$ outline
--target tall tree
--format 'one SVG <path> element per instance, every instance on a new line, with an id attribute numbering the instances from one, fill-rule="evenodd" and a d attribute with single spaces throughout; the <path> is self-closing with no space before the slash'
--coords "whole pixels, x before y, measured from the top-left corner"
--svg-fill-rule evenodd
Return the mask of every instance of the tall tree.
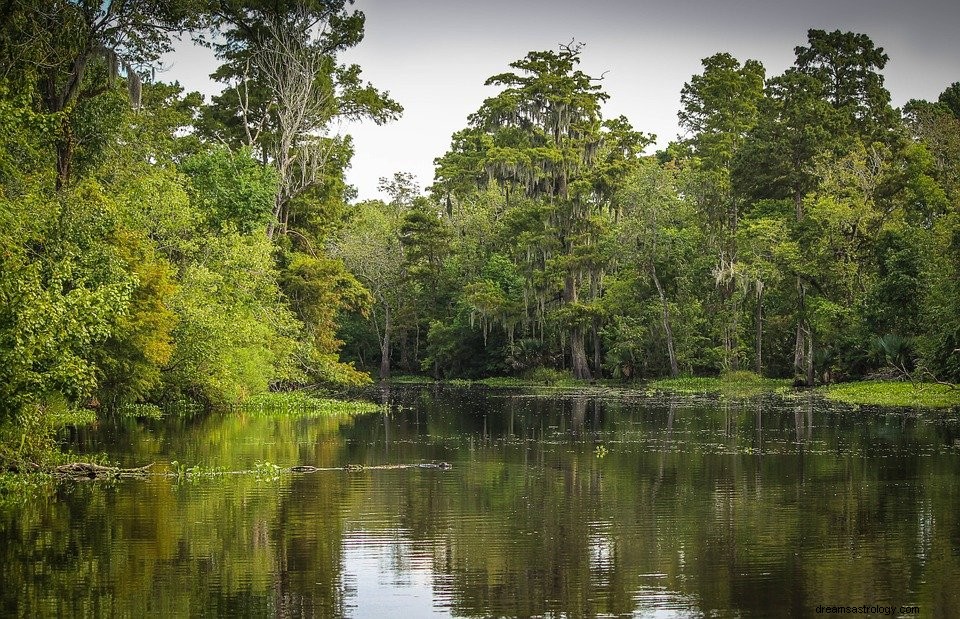
<path id="1" fill-rule="evenodd" d="M 865 34 L 838 31 L 828 32 L 812 28 L 808 33 L 808 45 L 795 47 L 796 60 L 795 66 L 799 72 L 814 77 L 823 84 L 825 98 L 850 121 L 852 130 L 867 141 L 888 141 L 897 119 L 896 114 L 890 105 L 890 94 L 884 86 L 884 79 L 881 72 L 890 57 Z"/>
<path id="2" fill-rule="evenodd" d="M 328 164 L 340 161 L 335 154 L 346 146 L 342 138 L 328 135 L 330 124 L 338 120 L 370 119 L 379 124 L 397 117 L 403 108 L 388 96 L 362 80 L 359 65 L 339 63 L 338 54 L 360 43 L 363 36 L 364 14 L 346 9 L 349 0 L 254 3 L 221 0 L 213 3 L 213 22 L 222 32 L 223 42 L 214 46 L 224 64 L 211 76 L 228 86 L 207 111 L 201 130 L 231 145 L 243 144 L 257 151 L 262 162 L 276 168 L 280 179 L 267 232 L 269 239 L 287 231 L 294 199 L 320 186 L 331 171 Z"/>
<path id="3" fill-rule="evenodd" d="M 732 191 L 731 178 L 732 163 L 743 145 L 748 133 L 755 125 L 763 93 L 765 70 L 758 61 L 748 60 L 742 64 L 726 52 L 703 59 L 703 73 L 693 76 L 681 91 L 681 109 L 678 114 L 681 124 L 690 134 L 684 142 L 693 159 L 688 174 L 687 192 L 694 198 L 703 215 L 712 249 L 717 257 L 715 272 L 720 298 L 725 366 L 736 369 L 738 364 L 739 332 L 739 312 L 736 281 L 737 261 L 736 233 L 741 209 L 741 197 Z"/>
<path id="4" fill-rule="evenodd" d="M 575 378 L 591 378 L 585 347 L 585 331 L 591 319 L 582 312 L 580 293 L 584 270 L 577 253 L 589 241 L 593 194 L 587 176 L 601 142 L 600 106 L 608 97 L 592 77 L 579 70 L 581 45 L 566 45 L 555 51 L 532 52 L 510 65 L 516 71 L 494 75 L 485 84 L 505 87 L 499 94 L 486 100 L 480 110 L 470 117 L 471 124 L 490 135 L 492 144 L 485 154 L 485 167 L 490 178 L 502 184 L 508 192 L 519 191 L 545 205 L 557 252 L 553 260 L 562 277 L 563 320 L 570 346 L 570 364 Z"/>

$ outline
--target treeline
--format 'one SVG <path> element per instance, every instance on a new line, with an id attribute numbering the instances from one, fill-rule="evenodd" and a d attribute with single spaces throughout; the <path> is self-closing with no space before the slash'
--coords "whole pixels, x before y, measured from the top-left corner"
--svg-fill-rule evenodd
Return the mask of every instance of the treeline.
<path id="1" fill-rule="evenodd" d="M 345 356 L 388 375 L 392 368 L 450 377 L 530 373 L 542 367 L 567 370 L 576 378 L 673 376 L 747 369 L 808 385 L 875 375 L 958 382 L 960 373 L 960 82 L 948 87 L 936 102 L 915 101 L 894 110 L 881 73 L 889 57 L 864 34 L 811 30 L 791 69 L 769 77 L 761 63 L 720 53 L 706 59 L 680 92 L 682 137 L 654 155 L 645 154 L 654 138 L 636 130 L 626 118 L 603 119 L 604 84 L 579 70 L 580 46 L 531 53 L 485 83 L 499 88 L 454 136 L 449 152 L 436 160 L 436 177 L 427 197 L 402 173 L 382 186 L 392 199 L 359 204 L 348 227 L 334 238 L 332 249 L 374 296 L 375 307 L 366 320 L 357 316 L 340 321 Z"/>
<path id="2" fill-rule="evenodd" d="M 888 57 L 863 34 L 811 31 L 791 70 L 769 79 L 760 63 L 717 54 L 683 87 L 680 118 L 687 135 L 654 155 L 645 154 L 654 140 L 622 118 L 603 119 L 604 84 L 579 70 L 580 46 L 531 53 L 487 81 L 501 90 L 478 108 L 437 163 L 436 181 L 426 196 L 404 173 L 382 182 L 390 201 L 356 201 L 343 175 L 352 153 L 351 141 L 327 131 L 340 118 L 386 123 L 401 114 L 400 104 L 361 79 L 360 68 L 337 59 L 363 38 L 363 15 L 339 1 L 267 3 L 227 0 L 144 3 L 13 0 L 0 15 L 0 419 L 34 419 L 54 407 L 111 407 L 185 397 L 213 404 L 236 401 L 256 392 L 313 385 L 360 385 L 395 368 L 445 377 L 524 374 L 543 368 L 571 371 L 575 377 L 645 377 L 749 368 L 809 384 L 882 372 L 948 381 L 960 380 L 960 214 L 960 84 L 949 87 L 937 102 L 916 101 L 894 110 L 880 74 Z M 225 89 L 211 100 L 155 80 L 153 70 L 178 33 L 211 45 L 222 63 L 213 76 Z"/>
<path id="3" fill-rule="evenodd" d="M 84 406 L 114 408 L 129 403 L 187 398 L 213 404 L 236 401 L 265 389 L 313 385 L 358 385 L 370 377 L 339 360 L 335 321 L 340 310 L 367 308 L 370 294 L 324 249 L 327 237 L 343 223 L 350 193 L 342 175 L 353 151 L 349 138 L 327 136 L 329 124 L 343 118 L 386 122 L 402 110 L 389 96 L 361 80 L 359 67 L 337 61 L 339 53 L 362 40 L 364 18 L 344 2 L 105 2 L 98 0 L 12 1 L 0 13 L 0 369 L 0 420 L 36 421 L 52 410 Z M 207 105 L 200 95 L 154 80 L 153 70 L 178 34 L 206 40 L 222 63 L 213 77 L 225 86 Z"/>

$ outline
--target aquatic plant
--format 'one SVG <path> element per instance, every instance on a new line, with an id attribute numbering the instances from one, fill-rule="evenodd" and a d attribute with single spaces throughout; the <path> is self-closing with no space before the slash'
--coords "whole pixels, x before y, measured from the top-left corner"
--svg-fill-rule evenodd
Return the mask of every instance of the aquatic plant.
<path id="1" fill-rule="evenodd" d="M 938 408 L 960 406 L 960 390 L 944 384 L 902 381 L 864 381 L 823 386 L 819 390 L 827 399 L 850 404 L 865 405 Z"/>

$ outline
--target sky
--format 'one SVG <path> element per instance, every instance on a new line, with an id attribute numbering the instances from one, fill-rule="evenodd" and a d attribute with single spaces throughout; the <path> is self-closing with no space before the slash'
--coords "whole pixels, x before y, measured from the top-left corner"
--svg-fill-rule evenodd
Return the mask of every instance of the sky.
<path id="1" fill-rule="evenodd" d="M 379 127 L 373 123 L 345 124 L 331 128 L 354 137 L 355 154 L 346 179 L 357 188 L 360 199 L 382 197 L 377 190 L 378 180 L 398 172 L 412 172 L 424 188 L 433 180 L 433 160 L 447 151 L 452 133 L 466 127 L 467 119 L 496 88 L 482 85 L 489 76 L 508 70 L 508 64 L 532 50 L 557 49 L 558 45 L 575 40 L 584 44 L 581 69 L 594 76 L 605 75 L 602 84 L 610 98 L 604 109 L 604 117 L 626 116 L 637 130 L 657 134 L 657 148 L 678 137 L 677 114 L 682 86 L 701 69 L 701 60 L 718 52 L 728 52 L 741 61 L 754 58 L 764 64 L 768 77 L 779 74 L 793 63 L 795 46 L 805 44 L 808 28 L 866 33 L 891 57 L 883 73 L 895 107 L 913 98 L 933 100 L 950 84 L 960 80 L 960 2 L 950 0 L 680 0 L 653 2 L 646 0 L 357 0 L 352 7 L 366 14 L 365 41 L 341 56 L 342 61 L 361 65 L 364 77 L 406 108 L 401 119 Z M 219 88 L 208 77 L 218 64 L 208 51 L 185 42 L 163 60 L 166 70 L 156 76 L 165 81 L 177 80 L 188 89 L 211 95 Z"/>

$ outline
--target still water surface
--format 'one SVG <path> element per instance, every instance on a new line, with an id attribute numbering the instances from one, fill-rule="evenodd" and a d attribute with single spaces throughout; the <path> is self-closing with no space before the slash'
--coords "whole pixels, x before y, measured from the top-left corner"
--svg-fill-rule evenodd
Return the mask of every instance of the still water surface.
<path id="1" fill-rule="evenodd" d="M 932 413 L 829 406 L 807 394 L 728 401 L 689 396 L 592 394 L 539 395 L 517 391 L 427 386 L 397 388 L 379 394 L 388 404 L 388 414 L 311 419 L 246 412 L 107 422 L 71 433 L 70 446 L 79 453 L 104 453 L 125 467 L 176 461 L 235 470 L 253 470 L 257 462 L 324 467 L 450 462 L 451 470 L 418 468 L 269 475 L 252 473 L 183 480 L 165 477 L 107 483 L 64 483 L 22 505 L 0 511 L 0 614 L 7 616 L 277 616 L 360 617 L 617 616 L 670 617 L 813 615 L 818 604 L 918 606 L 925 617 L 960 614 L 960 428 L 957 411 Z"/>

